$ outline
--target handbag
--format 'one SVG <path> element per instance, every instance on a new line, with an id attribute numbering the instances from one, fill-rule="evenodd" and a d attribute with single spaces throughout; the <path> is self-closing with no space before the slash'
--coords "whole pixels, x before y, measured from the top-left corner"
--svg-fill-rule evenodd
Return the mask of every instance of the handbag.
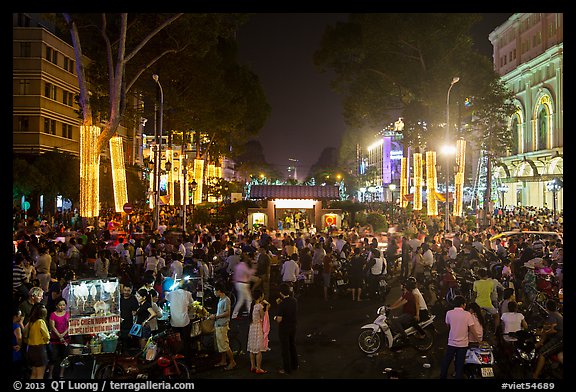
<path id="1" fill-rule="evenodd" d="M 209 319 L 205 319 L 200 322 L 200 328 L 203 334 L 210 334 L 214 332 L 215 331 L 214 320 Z"/>
<path id="2" fill-rule="evenodd" d="M 200 323 L 201 321 L 200 320 L 192 322 L 191 327 L 191 331 L 190 336 L 192 337 L 196 337 L 200 335 L 201 335 L 202 332 Z"/>
<path id="3" fill-rule="evenodd" d="M 142 337 L 142 325 L 140 324 L 134 323 L 132 326 L 130 332 L 129 330 L 129 335 L 137 337 Z"/>

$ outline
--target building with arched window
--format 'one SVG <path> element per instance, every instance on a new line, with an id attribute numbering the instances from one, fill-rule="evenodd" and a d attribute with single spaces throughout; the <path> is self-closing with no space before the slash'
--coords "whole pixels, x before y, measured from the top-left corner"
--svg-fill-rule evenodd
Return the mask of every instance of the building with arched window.
<path id="1" fill-rule="evenodd" d="M 494 66 L 501 79 L 515 95 L 516 112 L 510 119 L 509 125 L 512 131 L 513 144 L 511 150 L 501 157 L 494 170 L 503 200 L 504 205 L 530 206 L 563 209 L 563 190 L 551 192 L 549 185 L 556 178 L 563 179 L 563 13 L 516 13 L 488 36 L 494 48 L 493 54 Z"/>

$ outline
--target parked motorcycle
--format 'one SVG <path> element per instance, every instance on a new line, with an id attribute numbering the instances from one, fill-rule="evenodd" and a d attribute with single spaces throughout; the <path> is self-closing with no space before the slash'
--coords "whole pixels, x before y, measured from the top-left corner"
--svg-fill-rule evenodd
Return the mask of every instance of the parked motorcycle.
<path id="1" fill-rule="evenodd" d="M 495 362 L 493 346 L 486 342 L 481 342 L 478 347 L 472 347 L 468 348 L 465 359 L 464 372 L 467 379 L 475 379 L 494 378 L 494 366 Z"/>
<path id="2" fill-rule="evenodd" d="M 344 298 L 348 296 L 349 279 L 348 275 L 349 261 L 344 258 L 339 258 L 333 267 L 331 275 L 331 285 L 330 289 L 332 293 L 333 293 L 340 298 Z"/>
<path id="3" fill-rule="evenodd" d="M 135 355 L 125 355 L 118 353 L 100 354 L 97 359 L 98 362 L 96 366 L 95 379 L 172 379 L 191 379 L 191 374 L 190 370 L 184 361 L 184 355 L 176 353 L 177 349 L 181 344 L 179 339 L 180 335 L 168 329 L 149 338 L 144 348 Z"/>
<path id="4" fill-rule="evenodd" d="M 433 323 L 436 316 L 432 315 L 426 320 L 420 322 L 419 325 L 425 332 L 425 337 L 418 337 L 416 328 L 412 326 L 408 328 L 404 331 L 407 337 L 404 339 L 400 333 L 393 335 L 389 323 L 389 318 L 390 309 L 386 306 L 380 306 L 377 311 L 377 318 L 371 323 L 362 326 L 358 341 L 359 348 L 366 354 L 373 354 L 377 352 L 386 345 L 389 349 L 404 344 L 408 344 L 412 346 L 417 350 L 421 352 L 427 351 L 433 346 L 435 333 L 436 333 Z"/>

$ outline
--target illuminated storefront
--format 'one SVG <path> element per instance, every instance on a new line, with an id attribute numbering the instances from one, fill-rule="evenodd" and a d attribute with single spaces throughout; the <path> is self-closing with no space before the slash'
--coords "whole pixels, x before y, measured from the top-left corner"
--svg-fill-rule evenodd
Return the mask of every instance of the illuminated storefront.
<path id="1" fill-rule="evenodd" d="M 294 231 L 307 229 L 313 224 L 319 231 L 329 226 L 341 227 L 342 215 L 341 210 L 323 208 L 323 201 L 340 200 L 338 186 L 306 186 L 284 185 L 253 185 L 250 189 L 249 200 L 266 200 L 266 208 L 252 208 L 248 210 L 248 220 L 249 228 L 257 227 L 262 225 L 273 229 Z"/>

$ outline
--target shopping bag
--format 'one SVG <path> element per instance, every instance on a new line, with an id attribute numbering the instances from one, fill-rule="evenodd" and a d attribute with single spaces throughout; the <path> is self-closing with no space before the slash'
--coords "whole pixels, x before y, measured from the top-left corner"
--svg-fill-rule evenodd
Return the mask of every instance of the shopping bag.
<path id="1" fill-rule="evenodd" d="M 205 319 L 200 322 L 200 327 L 203 334 L 208 334 L 213 333 L 215 329 L 214 324 L 214 320 L 209 319 Z"/>
<path id="2" fill-rule="evenodd" d="M 197 321 L 192 322 L 191 327 L 191 331 L 190 335 L 191 337 L 195 337 L 199 336 L 202 332 L 200 324 L 201 321 L 199 320 Z"/>
<path id="3" fill-rule="evenodd" d="M 142 337 L 142 325 L 140 324 L 134 323 L 130 331 L 129 330 L 129 335 L 137 337 Z"/>

